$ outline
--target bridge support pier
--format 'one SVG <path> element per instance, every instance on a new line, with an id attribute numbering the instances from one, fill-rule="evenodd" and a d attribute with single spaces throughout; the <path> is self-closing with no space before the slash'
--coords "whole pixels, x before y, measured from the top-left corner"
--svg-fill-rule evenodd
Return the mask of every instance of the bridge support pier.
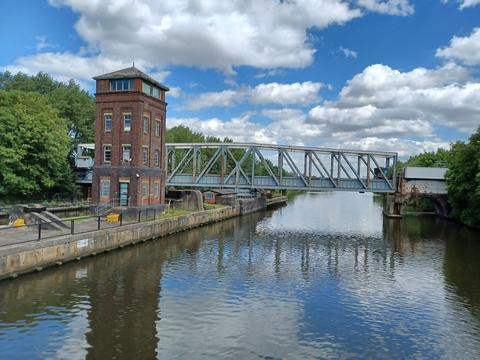
<path id="1" fill-rule="evenodd" d="M 391 218 L 402 218 L 401 211 L 402 202 L 401 195 L 397 193 L 393 194 L 387 194 L 384 196 L 383 207 L 383 212 L 384 216 Z"/>

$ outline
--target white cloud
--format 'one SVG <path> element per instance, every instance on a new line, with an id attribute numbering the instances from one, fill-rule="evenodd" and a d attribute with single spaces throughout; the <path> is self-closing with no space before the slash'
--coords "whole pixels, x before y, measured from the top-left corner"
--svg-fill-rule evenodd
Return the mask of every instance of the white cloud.
<path id="1" fill-rule="evenodd" d="M 36 43 L 36 47 L 37 51 L 41 51 L 41 50 L 49 48 L 54 48 L 59 46 L 55 44 L 48 41 L 47 37 L 43 35 L 41 35 L 35 37 Z"/>
<path id="2" fill-rule="evenodd" d="M 392 151 L 398 153 L 401 158 L 407 158 L 412 155 L 419 154 L 428 151 L 434 151 L 439 148 L 448 149 L 450 146 L 448 142 L 440 140 L 441 139 L 431 141 L 427 140 L 418 141 L 406 139 L 396 138 L 367 137 L 362 139 L 347 141 L 342 144 L 342 147 L 353 149 L 364 150 Z M 332 146 L 334 146 L 339 143 L 332 143 Z"/>
<path id="3" fill-rule="evenodd" d="M 181 96 L 182 94 L 181 88 L 179 87 L 170 87 L 170 91 L 168 92 L 168 96 L 170 97 L 177 98 Z"/>
<path id="4" fill-rule="evenodd" d="M 229 107 L 234 105 L 234 104 L 242 101 L 244 97 L 244 91 L 232 90 L 225 90 L 220 92 L 207 92 L 196 95 L 188 103 L 186 107 L 191 110 L 197 110 L 210 107 Z"/>
<path id="5" fill-rule="evenodd" d="M 463 0 L 460 6 L 460 9 L 463 9 L 468 7 L 472 7 L 480 4 L 480 0 Z"/>
<path id="6" fill-rule="evenodd" d="M 250 121 L 250 116 L 246 115 L 247 116 L 238 117 L 227 121 L 223 121 L 217 118 L 206 119 L 192 118 L 168 118 L 167 125 L 169 128 L 179 125 L 184 125 L 194 130 L 210 136 L 216 136 L 222 139 L 226 137 L 232 138 L 238 142 L 276 143 L 276 140 L 271 132 L 259 124 Z"/>
<path id="7" fill-rule="evenodd" d="M 301 83 L 282 84 L 276 82 L 260 84 L 254 87 L 245 86 L 232 90 L 233 89 L 216 92 L 208 92 L 195 95 L 186 105 L 187 109 L 196 110 L 211 107 L 229 107 L 239 103 L 247 101 L 254 104 L 306 105 L 320 100 L 319 92 L 323 85 L 322 83 L 309 81 Z"/>
<path id="8" fill-rule="evenodd" d="M 480 65 L 480 28 L 475 28 L 469 36 L 463 37 L 459 37 L 455 36 L 452 38 L 448 47 L 441 48 L 436 50 L 436 56 L 441 57 L 448 59 L 459 60 L 469 65 Z"/>
<path id="9" fill-rule="evenodd" d="M 429 124 L 453 127 L 465 132 L 474 131 L 480 122 L 480 83 L 470 82 L 470 74 L 466 69 L 454 64 L 448 64 L 436 69 L 417 68 L 408 72 L 401 72 L 384 65 L 377 64 L 368 67 L 362 72 L 353 77 L 341 91 L 338 100 L 334 102 L 327 102 L 313 109 L 310 113 L 310 121 L 320 123 L 328 123 L 341 131 L 348 131 L 362 128 L 363 132 L 382 126 L 377 130 L 386 133 L 390 127 L 396 134 L 419 133 L 426 136 L 433 130 Z M 398 124 L 402 124 L 403 131 L 399 128 Z"/>
<path id="10" fill-rule="evenodd" d="M 358 0 L 358 4 L 362 6 L 371 11 L 393 15 L 397 15 L 404 16 L 410 15 L 414 13 L 414 7 L 409 2 L 409 0 Z"/>
<path id="11" fill-rule="evenodd" d="M 333 24 L 342 24 L 362 15 L 359 9 L 351 8 L 348 1 L 326 0 L 319 1 L 311 0 L 287 1 L 267 0 L 251 1 L 237 0 L 227 1 L 191 0 L 167 0 L 160 2 L 153 0 L 119 0 L 49 0 L 52 5 L 69 7 L 80 15 L 75 29 L 93 51 L 98 51 L 104 56 L 114 59 L 129 59 L 133 54 L 144 61 L 162 67 L 173 64 L 189 66 L 193 65 L 205 68 L 219 68 L 231 73 L 235 66 L 247 65 L 262 68 L 291 67 L 305 67 L 313 61 L 314 50 L 308 39 L 307 30 L 311 28 L 324 28 Z"/>
<path id="12" fill-rule="evenodd" d="M 132 66 L 132 64 L 124 61 L 115 61 L 102 56 L 83 57 L 78 55 L 67 52 L 63 53 L 53 52 L 46 52 L 32 56 L 20 57 L 12 64 L 3 67 L 3 70 L 7 70 L 13 73 L 20 72 L 32 75 L 41 72 L 47 73 L 57 80 L 63 81 L 67 81 L 73 78 L 81 83 L 85 88 L 87 82 L 91 81 L 93 76 Z M 149 72 L 152 77 L 161 82 L 169 75 L 169 71 Z M 148 68 L 148 64 L 139 61 L 135 66 L 144 69 Z"/>
<path id="13" fill-rule="evenodd" d="M 348 58 L 352 57 L 353 58 L 357 58 L 358 54 L 357 52 L 347 48 L 340 46 L 339 49 L 340 53 L 341 51 L 345 57 Z"/>
<path id="14" fill-rule="evenodd" d="M 259 113 L 268 119 L 261 122 L 252 114 L 226 121 L 217 118 L 204 120 L 198 118 L 188 119 L 175 119 L 169 126 L 177 125 L 181 123 L 201 132 L 222 137 L 228 136 L 233 137 L 235 141 L 277 143 L 297 145 L 309 145 L 397 151 L 402 157 L 442 147 L 448 147 L 448 143 L 437 136 L 437 127 L 453 128 L 467 133 L 476 129 L 480 123 L 480 83 L 472 81 L 469 70 L 457 65 L 450 63 L 435 69 L 417 68 L 406 72 L 402 72 L 381 64 L 371 65 L 348 81 L 335 101 L 326 101 L 314 107 L 307 113 L 297 108 L 263 109 Z"/>

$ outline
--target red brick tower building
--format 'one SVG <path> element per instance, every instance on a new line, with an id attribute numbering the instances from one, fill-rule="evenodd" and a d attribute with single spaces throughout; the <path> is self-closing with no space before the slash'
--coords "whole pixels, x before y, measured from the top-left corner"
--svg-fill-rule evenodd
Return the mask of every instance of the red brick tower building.
<path id="1" fill-rule="evenodd" d="M 113 203 L 115 205 L 143 208 L 159 206 L 164 203 L 165 191 L 165 153 L 166 107 L 165 94 L 169 89 L 133 66 L 132 67 L 95 77 L 96 83 L 95 161 L 93 169 L 92 198 L 95 204 Z"/>

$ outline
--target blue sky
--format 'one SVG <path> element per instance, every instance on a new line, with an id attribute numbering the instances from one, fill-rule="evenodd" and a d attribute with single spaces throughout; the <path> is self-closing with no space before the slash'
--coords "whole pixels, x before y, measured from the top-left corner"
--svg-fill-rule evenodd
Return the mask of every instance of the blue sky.
<path id="1" fill-rule="evenodd" d="M 397 151 L 403 156 L 446 146 L 457 139 L 464 140 L 480 125 L 480 0 L 303 0 L 291 1 L 269 0 L 233 0 L 228 2 L 209 0 L 53 0 L 21 1 L 3 0 L 0 4 L 0 32 L 1 36 L 0 69 L 31 74 L 44 71 L 61 80 L 75 79 L 85 88 L 93 92 L 93 76 L 130 66 L 132 62 L 170 87 L 167 126 L 185 124 L 208 135 L 229 136 L 238 141 L 380 149 Z"/>

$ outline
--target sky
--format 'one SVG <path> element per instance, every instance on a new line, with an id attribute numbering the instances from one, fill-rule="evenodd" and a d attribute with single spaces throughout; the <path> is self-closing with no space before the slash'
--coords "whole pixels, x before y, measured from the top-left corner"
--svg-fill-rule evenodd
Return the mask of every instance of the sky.
<path id="1" fill-rule="evenodd" d="M 74 79 L 85 89 L 94 94 L 94 76 L 135 65 L 172 89 L 167 94 L 167 128 L 182 124 L 208 135 L 232 138 L 236 141 L 395 151 L 402 157 L 449 146 L 454 141 L 467 139 L 480 125 L 480 0 L 161 0 L 1 0 L 0 5 L 0 71 L 21 72 L 29 74 L 45 72 L 62 81 Z"/>

